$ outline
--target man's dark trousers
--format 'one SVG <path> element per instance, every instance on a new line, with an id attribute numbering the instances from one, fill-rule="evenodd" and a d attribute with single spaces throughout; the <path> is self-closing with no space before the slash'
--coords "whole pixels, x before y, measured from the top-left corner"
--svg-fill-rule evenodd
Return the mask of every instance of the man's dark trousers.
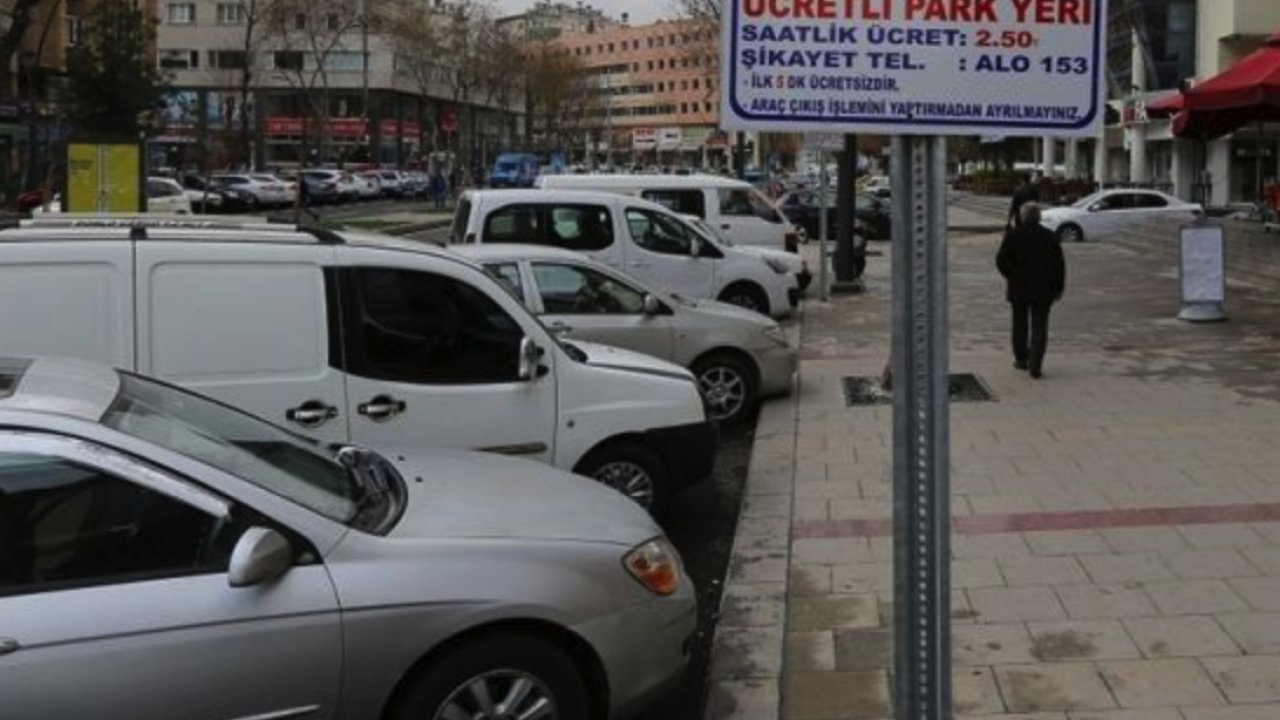
<path id="1" fill-rule="evenodd" d="M 1022 302 L 1011 302 L 1013 313 L 1013 325 L 1012 340 L 1015 359 L 1020 367 L 1026 367 L 1035 373 L 1040 373 L 1047 350 L 1049 321 L 1052 304 L 1034 304 Z"/>

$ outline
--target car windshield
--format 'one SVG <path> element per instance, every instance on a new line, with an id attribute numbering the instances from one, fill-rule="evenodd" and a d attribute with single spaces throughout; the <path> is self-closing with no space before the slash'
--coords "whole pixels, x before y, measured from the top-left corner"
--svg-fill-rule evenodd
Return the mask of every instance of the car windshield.
<path id="1" fill-rule="evenodd" d="M 330 519 L 369 532 L 375 532 L 401 509 L 386 501 L 386 489 L 377 485 L 386 478 L 369 476 L 387 472 L 387 463 L 367 452 L 342 447 L 332 450 L 220 403 L 139 376 L 121 373 L 121 387 L 117 398 L 101 420 L 103 425 L 230 473 L 262 489 L 307 508 Z M 377 465 L 378 473 L 360 472 L 362 467 Z"/>
<path id="2" fill-rule="evenodd" d="M 509 172 L 514 171 L 518 169 L 518 164 L 511 162 L 502 162 L 497 164 L 497 170 L 504 172 Z"/>

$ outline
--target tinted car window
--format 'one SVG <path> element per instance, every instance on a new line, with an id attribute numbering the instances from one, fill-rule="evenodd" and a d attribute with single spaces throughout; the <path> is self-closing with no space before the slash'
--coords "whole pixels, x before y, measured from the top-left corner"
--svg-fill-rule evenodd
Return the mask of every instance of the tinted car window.
<path id="1" fill-rule="evenodd" d="M 776 209 L 761 195 L 753 190 L 741 189 L 724 189 L 719 191 L 720 207 L 721 216 L 732 217 L 755 217 L 772 222 L 781 222 Z"/>
<path id="2" fill-rule="evenodd" d="M 572 265 L 535 263 L 532 268 L 546 314 L 641 314 L 644 307 L 644 295 L 604 274 L 590 269 Z"/>
<path id="3" fill-rule="evenodd" d="M 514 205 L 502 208 L 491 213 L 486 217 L 483 238 L 486 243 L 544 244 L 546 240 L 546 231 L 540 206 L 532 205 Z"/>
<path id="4" fill-rule="evenodd" d="M 1101 199 L 1096 205 L 1101 211 L 1112 211 L 1130 209 L 1134 206 L 1133 201 L 1134 196 L 1126 193 L 1121 193 L 1108 196 Z"/>
<path id="5" fill-rule="evenodd" d="M 702 219 L 706 219 L 706 212 L 705 193 L 700 190 L 647 190 L 642 193 L 642 198 L 661 205 L 674 212 L 684 215 L 695 216 Z"/>
<path id="6" fill-rule="evenodd" d="M 692 254 L 692 241 L 686 228 L 668 216 L 641 209 L 628 209 L 626 215 L 628 227 L 633 240 L 640 247 L 655 253 L 688 256 Z"/>
<path id="7" fill-rule="evenodd" d="M 1169 204 L 1166 199 L 1160 196 L 1151 194 L 1140 194 L 1136 196 L 1135 207 L 1142 209 L 1152 209 L 1167 208 Z"/>
<path id="8" fill-rule="evenodd" d="M 612 218 L 607 208 L 591 206 L 555 206 L 550 209 L 550 243 L 554 246 L 575 251 L 586 252 L 602 250 L 612 246 L 614 240 Z"/>
<path id="9" fill-rule="evenodd" d="M 518 351 L 524 335 L 520 326 L 494 301 L 477 288 L 454 279 L 430 273 L 380 268 L 354 269 L 354 296 L 351 300 L 352 373 L 366 377 L 397 382 L 429 384 L 475 384 L 516 381 L 518 377 Z"/>
<path id="10" fill-rule="evenodd" d="M 226 571 L 237 533 L 217 518 L 141 486 L 59 458 L 0 452 L 0 595 L 58 590 L 80 586 Z"/>

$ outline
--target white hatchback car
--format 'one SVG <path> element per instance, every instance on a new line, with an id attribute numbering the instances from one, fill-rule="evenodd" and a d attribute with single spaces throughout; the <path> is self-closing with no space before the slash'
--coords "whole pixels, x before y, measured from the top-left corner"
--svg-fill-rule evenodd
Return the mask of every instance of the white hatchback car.
<path id="1" fill-rule="evenodd" d="M 1041 225 L 1055 232 L 1062 243 L 1071 243 L 1105 239 L 1108 235 L 1157 217 L 1189 222 L 1203 215 L 1203 207 L 1157 191 L 1120 189 L 1103 191 L 1089 196 L 1070 206 L 1045 209 Z"/>
<path id="2" fill-rule="evenodd" d="M 166 214 L 191 215 L 193 210 L 191 201 L 187 196 L 186 190 L 176 181 L 170 178 L 160 177 L 148 177 L 146 191 L 148 212 L 155 214 Z"/>
<path id="3" fill-rule="evenodd" d="M 797 367 L 797 352 L 780 326 L 763 316 L 729 304 L 662 293 L 578 253 L 552 248 L 523 245 L 474 245 L 455 248 L 463 255 L 480 264 L 501 281 L 557 335 L 638 351 L 688 367 L 694 373 L 713 419 L 730 424 L 746 419 L 762 397 L 790 392 Z"/>
<path id="4" fill-rule="evenodd" d="M 621 194 L 554 190 L 490 190 L 466 192 L 459 202 L 450 238 L 451 244 L 527 244 L 561 248 L 582 253 L 660 289 L 690 297 L 716 299 L 775 317 L 787 317 L 799 303 L 800 295 L 795 263 L 716 243 L 682 217 L 661 205 Z"/>

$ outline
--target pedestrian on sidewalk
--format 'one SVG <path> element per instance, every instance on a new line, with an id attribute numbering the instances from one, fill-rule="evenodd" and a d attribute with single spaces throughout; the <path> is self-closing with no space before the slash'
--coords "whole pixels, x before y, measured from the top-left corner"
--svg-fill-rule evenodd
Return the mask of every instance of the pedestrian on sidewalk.
<path id="1" fill-rule="evenodd" d="M 1066 264 L 1059 240 L 1054 233 L 1041 225 L 1041 209 L 1037 203 L 1027 203 L 1021 209 L 1021 226 L 1007 232 L 997 256 L 997 268 L 1007 282 L 1007 299 L 1013 310 L 1012 339 L 1016 368 L 1029 371 L 1034 379 L 1040 379 L 1048 343 L 1049 318 L 1052 307 L 1064 295 L 1066 282 Z"/>
<path id="2" fill-rule="evenodd" d="M 1022 226 L 1022 209 L 1028 203 L 1040 203 L 1040 196 L 1038 179 L 1035 173 L 1024 177 L 1023 181 L 1016 190 L 1012 199 L 1007 224 L 1007 229 L 1013 229 Z"/>

